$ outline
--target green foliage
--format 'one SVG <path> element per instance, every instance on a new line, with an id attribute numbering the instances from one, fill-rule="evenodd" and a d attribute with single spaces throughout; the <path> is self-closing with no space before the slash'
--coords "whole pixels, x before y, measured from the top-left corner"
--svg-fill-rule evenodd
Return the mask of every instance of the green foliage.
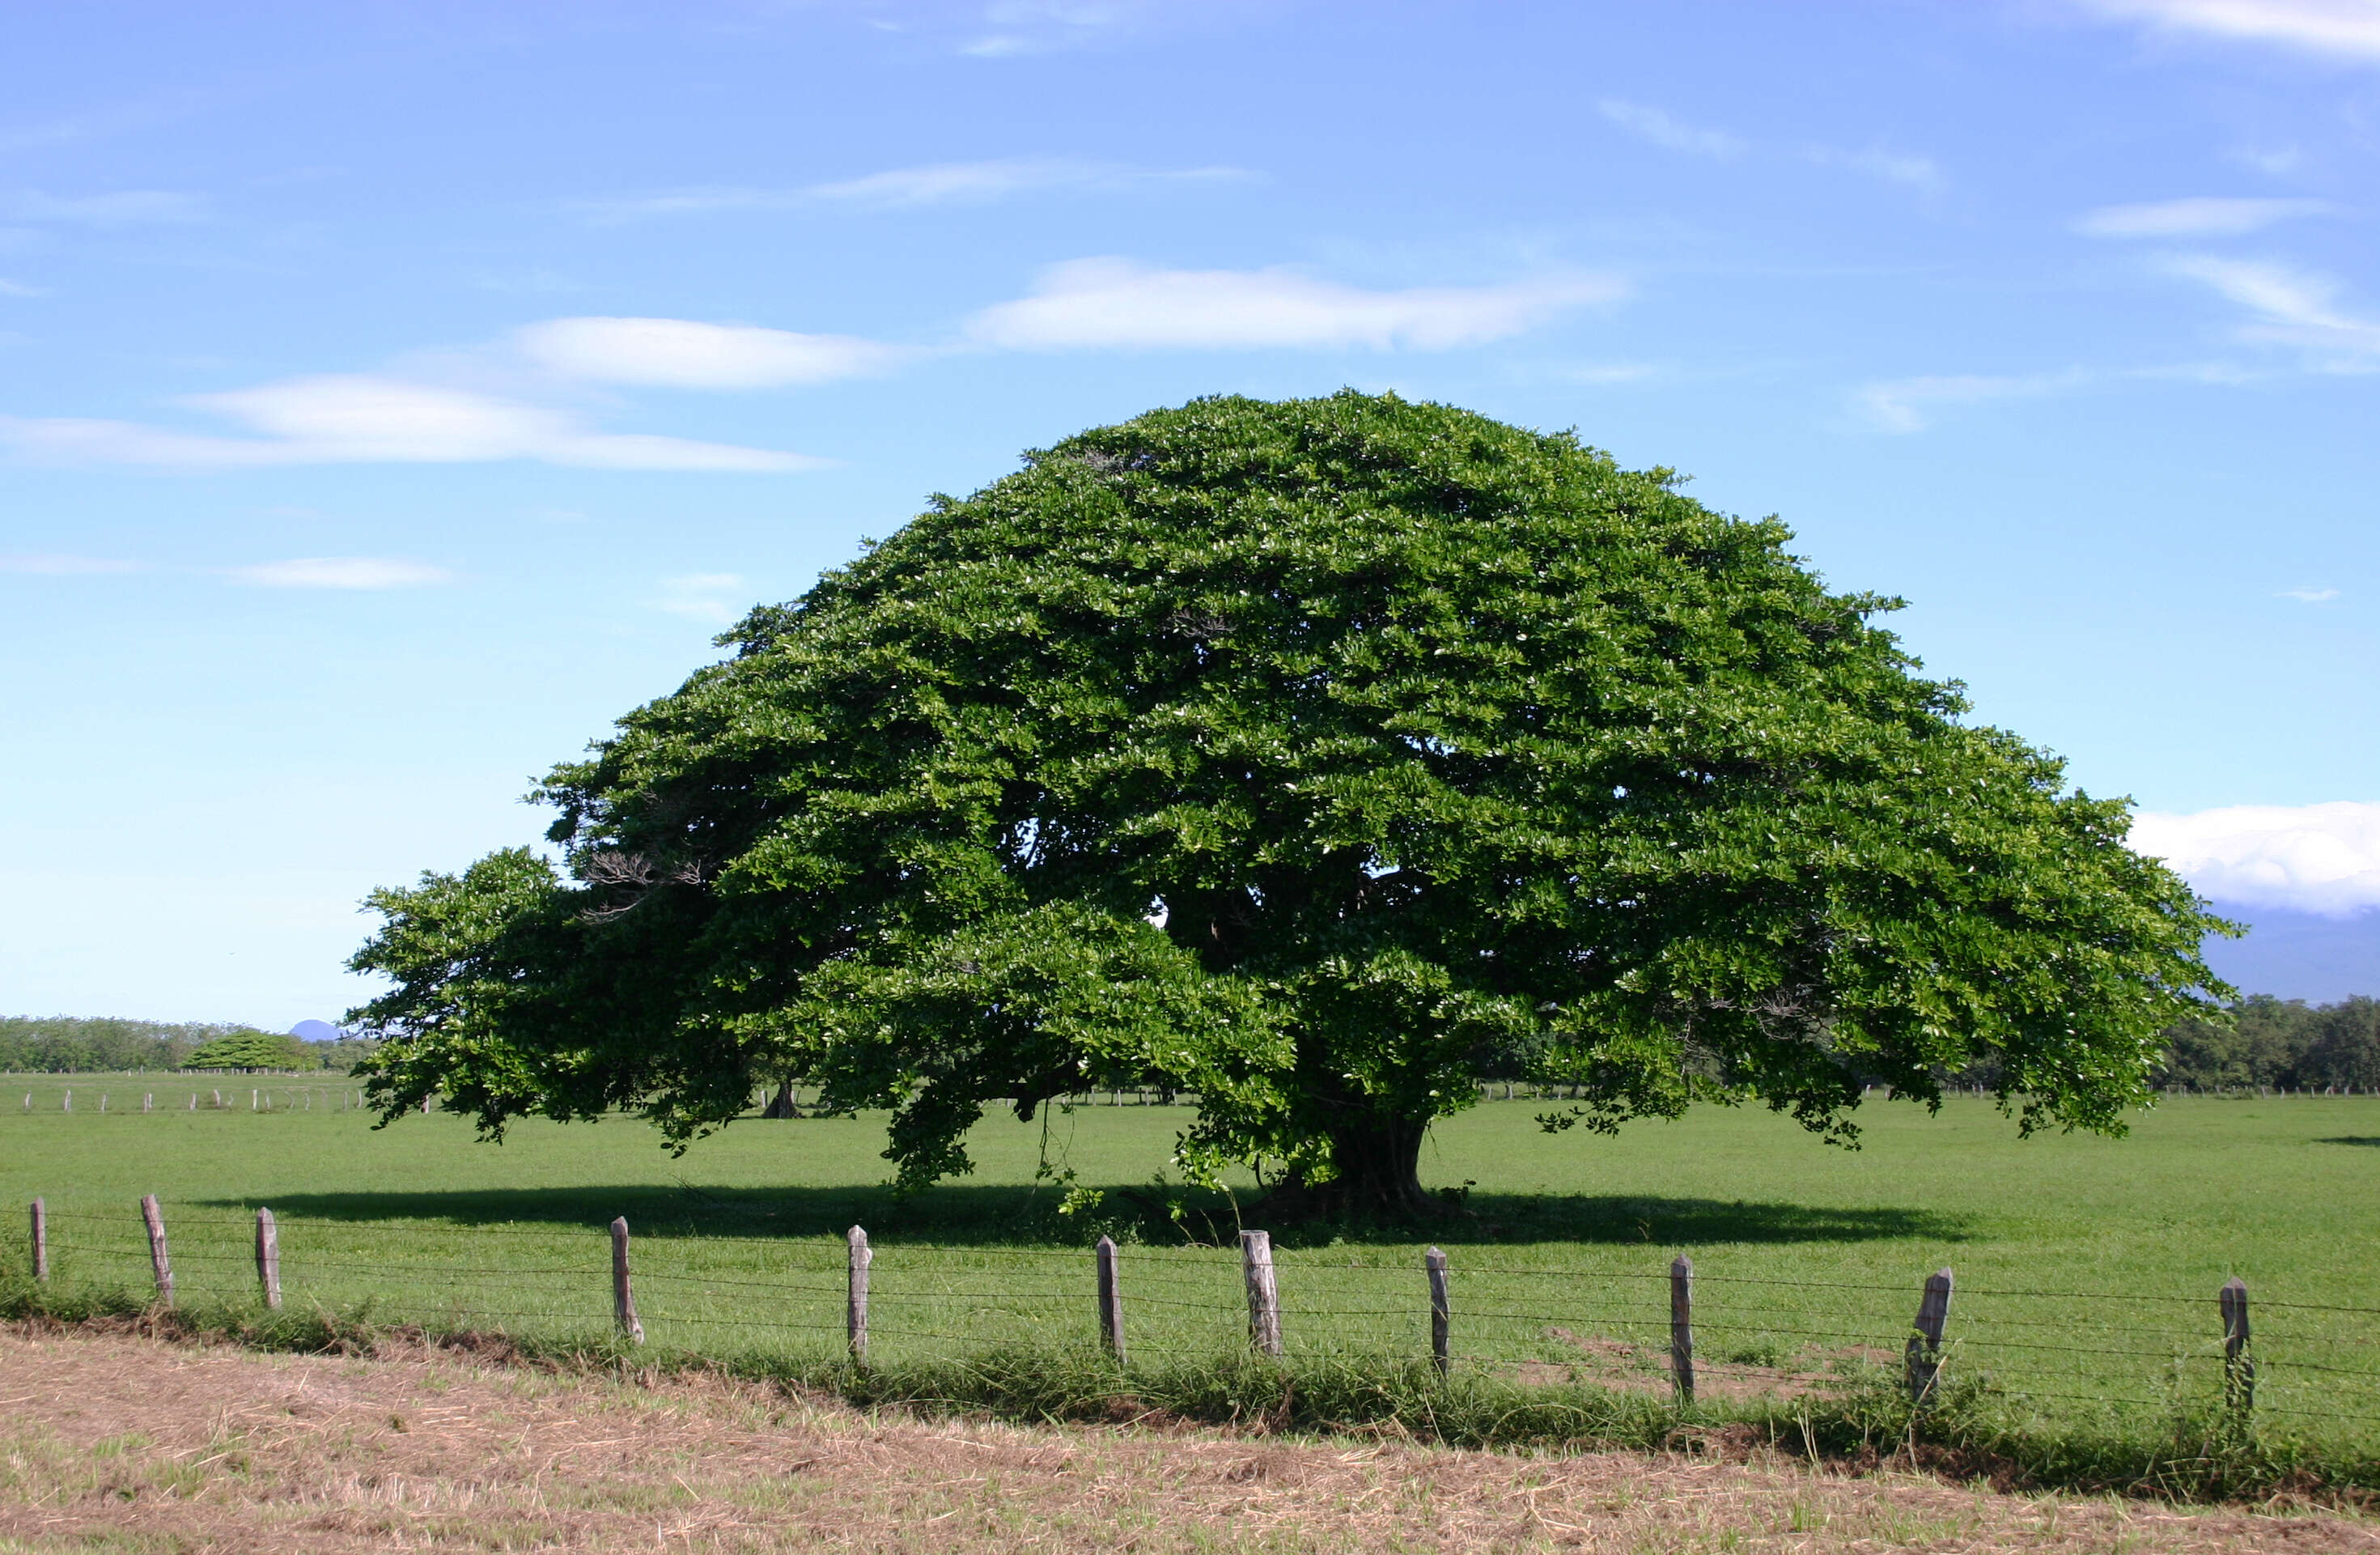
<path id="1" fill-rule="evenodd" d="M 562 868 L 520 849 L 371 898 L 386 923 L 352 963 L 396 985 L 355 1015 L 392 1039 L 372 1061 L 374 1100 L 390 1119 L 433 1093 L 492 1133 L 525 1112 L 568 1119 L 636 1105 L 680 1143 L 736 1116 L 758 1078 L 798 1077 L 832 1111 L 892 1107 L 891 1155 L 909 1188 L 968 1169 L 965 1130 L 993 1103 L 1020 1114 L 1117 1075 L 1198 1093 L 1180 1160 L 1195 1177 L 1252 1160 L 1371 1208 L 1414 1208 L 1423 1130 L 1474 1100 L 1477 1075 L 1516 1054 L 1531 1076 L 1584 1088 L 1548 1127 L 1680 1114 L 1694 1099 L 1759 1100 L 1842 1141 L 1866 1079 L 1931 1099 L 1940 1075 L 1990 1059 L 2021 1124 L 2118 1130 L 2158 1058 L 2157 1033 L 2218 990 L 2197 949 L 2217 922 L 2169 870 L 2124 848 L 2128 805 L 2067 792 L 2060 763 L 2000 731 L 1963 725 L 1957 686 L 1929 680 L 1870 616 L 1896 601 L 1827 593 L 1773 521 L 1740 522 L 1686 499 L 1670 471 L 1626 472 L 1596 450 L 1445 407 L 1348 393 L 1305 402 L 1207 399 L 1075 437 L 966 500 L 947 499 L 794 603 L 757 610 L 723 639 L 737 650 L 545 780 Z"/>
<path id="2" fill-rule="evenodd" d="M 305 1070 L 320 1068 L 320 1061 L 309 1049 L 308 1044 L 292 1036 L 257 1031 L 228 1034 L 205 1043 L 184 1060 L 182 1068 L 204 1070 Z"/>
<path id="3" fill-rule="evenodd" d="M 2313 1005 L 2257 994 L 2229 1006 L 2224 1020 L 2191 1020 L 2178 1023 L 2165 1034 L 2168 1053 L 2159 1083 L 2202 1089 L 2266 1087 L 2312 1089 L 2351 1087 L 2362 1092 L 2380 1088 L 2380 999 L 2358 995 L 2334 1004 Z"/>
<path id="4" fill-rule="evenodd" d="M 119 1072 L 178 1067 L 190 1052 L 210 1040 L 233 1035 L 263 1035 L 255 1028 L 235 1025 L 195 1023 L 174 1024 L 109 1017 L 0 1017 L 0 1071 L 25 1073 Z"/>

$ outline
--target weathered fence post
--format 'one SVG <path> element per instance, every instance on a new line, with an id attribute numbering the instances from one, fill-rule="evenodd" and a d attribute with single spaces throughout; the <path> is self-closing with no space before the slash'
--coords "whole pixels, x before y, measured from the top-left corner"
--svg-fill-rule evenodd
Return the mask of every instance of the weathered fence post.
<path id="1" fill-rule="evenodd" d="M 45 1206 L 43 1198 L 34 1197 L 30 1206 L 30 1251 L 33 1277 L 38 1282 L 47 1282 L 49 1275 Z"/>
<path id="2" fill-rule="evenodd" d="M 1442 1249 L 1432 1245 L 1425 1253 L 1425 1268 L 1430 1303 L 1432 1359 L 1436 1370 L 1442 1379 L 1448 1374 L 1451 1364 L 1451 1309 L 1448 1275 L 1448 1257 Z"/>
<path id="3" fill-rule="evenodd" d="M 264 1303 L 268 1309 L 278 1309 L 282 1304 L 277 1229 L 274 1216 L 268 1208 L 260 1207 L 257 1212 L 255 1233 L 255 1252 L 258 1275 Z"/>
<path id="4" fill-rule="evenodd" d="M 149 1241 L 155 1290 L 160 1302 L 170 1307 L 174 1302 L 174 1283 L 170 1266 L 165 1229 L 157 1197 L 152 1194 L 142 1197 L 140 1206 Z"/>
<path id="5" fill-rule="evenodd" d="M 2243 1281 L 2234 1276 L 2220 1288 L 2219 1304 L 2225 1332 L 2225 1389 L 2227 1408 L 2244 1418 L 2253 1410 L 2255 1370 L 2252 1351 L 2248 1292 Z"/>
<path id="6" fill-rule="evenodd" d="M 848 1254 L 847 1342 L 850 1355 L 855 1364 L 866 1361 L 868 1340 L 868 1271 L 872 1255 L 865 1229 L 854 1224 L 847 1235 Z"/>
<path id="7" fill-rule="evenodd" d="M 1244 1275 L 1248 1307 L 1250 1342 L 1258 1352 L 1269 1356 L 1280 1356 L 1282 1348 L 1278 1293 L 1269 1231 L 1242 1231 L 1239 1237 L 1243 1253 Z"/>
<path id="8" fill-rule="evenodd" d="M 1906 1348 L 1907 1381 L 1912 1404 L 1923 1407 L 1934 1391 L 1939 1368 L 1940 1354 L 1952 1290 L 1952 1270 L 1945 1267 L 1927 1279 L 1914 1325 Z"/>
<path id="9" fill-rule="evenodd" d="M 1695 1389 L 1692 1317 L 1694 1267 L 1690 1257 L 1681 1255 L 1673 1260 L 1670 1272 L 1670 1346 L 1674 1393 L 1681 1403 L 1693 1403 Z"/>
<path id="10" fill-rule="evenodd" d="M 1101 1236 L 1096 1246 L 1097 1285 L 1101 1342 L 1119 1366 L 1125 1364 L 1127 1355 L 1117 1261 L 1117 1246 L 1110 1236 Z"/>
<path id="11" fill-rule="evenodd" d="M 71 1112 L 72 1088 L 65 1089 L 62 1104 L 62 1112 Z"/>
<path id="12" fill-rule="evenodd" d="M 629 1253 L 629 1227 L 624 1216 L 613 1221 L 610 1227 L 613 1248 L 613 1277 L 616 1323 L 621 1332 L 634 1344 L 644 1343 L 645 1335 L 635 1306 L 631 1284 Z"/>
<path id="13" fill-rule="evenodd" d="M 153 1093 L 144 1093 L 142 1112 L 147 1114 L 152 1110 Z"/>

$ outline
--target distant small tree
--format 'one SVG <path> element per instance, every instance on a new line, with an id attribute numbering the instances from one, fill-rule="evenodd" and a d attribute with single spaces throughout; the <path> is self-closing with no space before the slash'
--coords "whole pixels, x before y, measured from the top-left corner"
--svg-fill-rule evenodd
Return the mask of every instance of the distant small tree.
<path id="1" fill-rule="evenodd" d="M 1958 686 L 1928 679 L 1873 616 L 1897 601 L 1827 592 L 1774 521 L 1742 522 L 1692 502 L 1670 471 L 1628 472 L 1594 449 L 1443 407 L 1349 393 L 1314 401 L 1206 400 L 1081 434 L 966 500 L 948 499 L 795 602 L 759 609 L 724 638 L 736 649 L 544 783 L 565 869 L 517 849 L 370 899 L 386 922 L 351 965 L 394 986 L 354 1015 L 390 1039 L 369 1065 L 384 1122 L 434 1094 L 492 1132 L 523 1112 L 571 1119 L 638 1104 L 678 1142 L 741 1114 L 759 1078 L 815 1084 L 820 1110 L 892 1109 L 890 1153 L 909 1187 L 969 1169 L 965 1136 L 988 1105 L 1034 1109 L 1121 1075 L 1197 1094 L 1184 1166 L 1257 1160 L 1306 1203 L 1398 1214 L 1427 1203 L 1416 1170 L 1426 1131 L 1500 1070 L 1577 1089 L 1548 1126 L 1676 1115 L 1694 1100 L 1761 1101 L 1842 1140 L 1869 1078 L 1919 1100 L 1985 1059 L 2021 1124 L 2119 1131 L 2159 1057 L 2158 1033 L 2220 992 L 2199 947 L 2221 925 L 2172 871 L 2127 849 L 2128 804 L 2071 792 L 2059 761 L 2001 731 L 1967 724 Z"/>
<path id="2" fill-rule="evenodd" d="M 316 1061 L 300 1039 L 285 1035 L 254 1031 L 221 1037 L 201 1046 L 183 1062 L 186 1069 L 254 1071 L 274 1071 L 316 1068 Z"/>

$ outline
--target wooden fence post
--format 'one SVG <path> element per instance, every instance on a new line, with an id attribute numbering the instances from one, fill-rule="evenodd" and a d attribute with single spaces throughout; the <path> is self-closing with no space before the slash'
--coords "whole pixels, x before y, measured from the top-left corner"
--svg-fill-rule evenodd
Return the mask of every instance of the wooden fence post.
<path id="1" fill-rule="evenodd" d="M 1907 1381 L 1912 1404 L 1922 1407 L 1929 1399 L 1935 1388 L 1939 1367 L 1940 1353 L 1952 1291 L 1952 1270 L 1945 1267 L 1927 1279 L 1913 1329 L 1906 1346 Z"/>
<path id="2" fill-rule="evenodd" d="M 629 1227 L 624 1216 L 613 1221 L 610 1227 L 613 1248 L 613 1279 L 616 1322 L 621 1332 L 634 1344 L 643 1344 L 645 1336 L 634 1302 L 631 1284 L 629 1253 Z"/>
<path id="3" fill-rule="evenodd" d="M 2243 1418 L 2253 1411 L 2255 1369 L 2252 1353 L 2248 1292 L 2243 1281 L 2235 1276 L 2221 1287 L 2218 1299 L 2225 1330 L 2225 1388 L 2227 1407 Z"/>
<path id="4" fill-rule="evenodd" d="M 1117 1246 L 1110 1236 L 1101 1236 L 1096 1247 L 1098 1303 L 1102 1342 L 1118 1366 L 1126 1364 L 1127 1355 L 1117 1262 Z"/>
<path id="5" fill-rule="evenodd" d="M 267 1208 L 260 1207 L 257 1212 L 255 1233 L 255 1251 L 258 1275 L 264 1303 L 268 1309 L 277 1309 L 282 1306 L 277 1226 L 273 1213 Z"/>
<path id="6" fill-rule="evenodd" d="M 1693 1403 L 1695 1391 L 1692 1313 L 1694 1267 L 1690 1257 L 1681 1255 L 1673 1260 L 1670 1273 L 1670 1350 L 1675 1397 L 1682 1403 Z"/>
<path id="7" fill-rule="evenodd" d="M 854 1224 L 847 1234 L 848 1253 L 847 1343 L 851 1359 L 856 1363 L 865 1363 L 868 1342 L 868 1271 L 872 1255 L 865 1229 Z"/>
<path id="8" fill-rule="evenodd" d="M 170 1266 L 165 1228 L 157 1198 L 153 1194 L 143 1197 L 140 1202 L 143 1220 L 149 1240 L 154 1284 L 159 1301 L 170 1307 L 174 1303 L 174 1283 Z"/>
<path id="9" fill-rule="evenodd" d="M 1269 1231 L 1242 1231 L 1239 1236 L 1242 1248 L 1251 1343 L 1261 1355 L 1280 1356 L 1282 1348 L 1278 1293 Z"/>
<path id="10" fill-rule="evenodd" d="M 1448 1275 L 1448 1257 L 1442 1249 L 1432 1245 L 1425 1254 L 1425 1267 L 1431 1310 L 1431 1342 L 1433 1364 L 1439 1375 L 1443 1379 L 1450 1370 L 1451 1309 Z"/>
<path id="11" fill-rule="evenodd" d="M 34 1280 L 46 1282 L 49 1274 L 45 1206 L 43 1198 L 34 1197 L 30 1206 L 31 1263 Z"/>

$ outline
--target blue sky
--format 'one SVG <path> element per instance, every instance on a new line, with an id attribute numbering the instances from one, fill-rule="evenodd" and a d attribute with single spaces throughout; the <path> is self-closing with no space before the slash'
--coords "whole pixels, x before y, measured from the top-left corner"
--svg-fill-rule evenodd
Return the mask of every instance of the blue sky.
<path id="1" fill-rule="evenodd" d="M 539 833 L 528 782 L 716 651 L 708 638 L 753 601 L 788 598 L 941 491 L 968 491 L 1014 468 L 1018 451 L 1194 395 L 1390 388 L 1582 436 L 1630 464 L 1676 467 L 1719 509 L 1784 517 L 1831 584 L 1905 596 L 1899 626 L 1933 672 L 1968 682 L 1981 717 L 2065 754 L 2078 784 L 2154 811 L 2136 835 L 2221 899 L 2344 948 L 2281 990 L 2333 997 L 2380 963 L 2380 4 L 2371 0 L 2012 0 L 2001 5 L 975 4 L 10 6 L 0 82 L 0 1010 L 290 1022 L 352 1003 L 361 893 Z"/>

